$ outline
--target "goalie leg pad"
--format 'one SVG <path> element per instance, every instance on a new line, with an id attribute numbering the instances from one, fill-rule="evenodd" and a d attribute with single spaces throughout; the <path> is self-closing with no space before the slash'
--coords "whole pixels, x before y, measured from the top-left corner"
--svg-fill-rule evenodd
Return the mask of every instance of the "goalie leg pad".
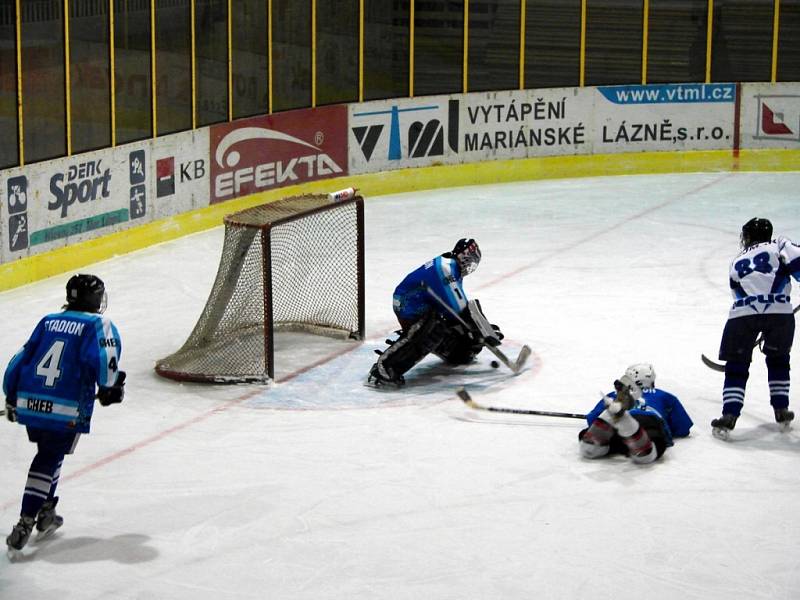
<path id="1" fill-rule="evenodd" d="M 587 458 L 598 458 L 607 455 L 610 450 L 610 442 L 615 433 L 613 427 L 605 420 L 598 418 L 592 424 L 589 428 L 584 430 L 579 434 L 581 454 Z"/>
<path id="2" fill-rule="evenodd" d="M 376 364 L 379 374 L 382 370 L 392 380 L 402 380 L 402 376 L 428 354 L 436 350 L 441 343 L 447 331 L 447 325 L 436 313 L 430 312 L 402 333 L 395 343 L 382 353 Z"/>
<path id="3" fill-rule="evenodd" d="M 658 456 L 656 448 L 647 432 L 633 416 L 626 412 L 619 420 L 616 425 L 617 431 L 625 444 L 633 461 L 639 463 L 649 463 L 654 461 Z"/>

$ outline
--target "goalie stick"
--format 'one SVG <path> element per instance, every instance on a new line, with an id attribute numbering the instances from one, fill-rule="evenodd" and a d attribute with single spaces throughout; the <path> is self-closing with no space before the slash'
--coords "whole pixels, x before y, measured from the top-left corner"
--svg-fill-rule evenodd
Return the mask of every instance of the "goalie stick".
<path id="1" fill-rule="evenodd" d="M 701 354 L 701 359 L 704 364 L 711 369 L 716 371 L 723 372 L 725 371 L 725 363 L 720 363 L 716 362 L 709 358 L 705 354 Z M 754 348 L 760 345 L 763 340 L 763 336 L 760 335 L 754 344 Z M 794 308 L 793 313 L 797 313 L 800 308 L 800 304 Z"/>
<path id="2" fill-rule="evenodd" d="M 505 413 L 529 415 L 547 416 L 568 418 L 581 419 L 585 419 L 586 415 L 584 414 L 548 411 L 509 408 L 485 406 L 475 402 L 465 388 L 461 387 L 456 392 L 457 396 L 468 406 L 474 409 L 500 413 Z"/>
<path id="3" fill-rule="evenodd" d="M 531 348 L 527 345 L 523 345 L 517 358 L 513 361 L 506 356 L 500 349 L 482 341 L 483 346 L 485 347 L 516 375 L 521 371 L 524 365 L 531 354 Z M 426 291 L 457 320 L 469 331 L 474 330 L 459 314 L 430 288 L 426 287 Z"/>

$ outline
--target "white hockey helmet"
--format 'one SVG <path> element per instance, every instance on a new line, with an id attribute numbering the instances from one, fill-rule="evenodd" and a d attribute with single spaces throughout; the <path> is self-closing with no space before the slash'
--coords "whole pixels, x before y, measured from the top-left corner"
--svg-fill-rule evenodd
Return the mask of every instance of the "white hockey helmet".
<path id="1" fill-rule="evenodd" d="M 655 386 L 655 372 L 651 363 L 638 363 L 632 365 L 627 368 L 625 374 L 642 389 L 653 389 Z"/>

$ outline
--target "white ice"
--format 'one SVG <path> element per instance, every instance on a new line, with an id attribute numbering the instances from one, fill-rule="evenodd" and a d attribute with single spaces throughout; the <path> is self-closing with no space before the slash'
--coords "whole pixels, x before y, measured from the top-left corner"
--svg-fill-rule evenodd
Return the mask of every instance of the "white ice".
<path id="1" fill-rule="evenodd" d="M 92 430 L 65 461 L 59 492 L 65 525 L 50 541 L 28 544 L 24 561 L 11 563 L 0 556 L 1 600 L 180 599 L 705 599 L 787 599 L 800 597 L 800 428 L 781 434 L 772 420 L 763 356 L 755 354 L 743 415 L 728 443 L 712 438 L 709 421 L 720 414 L 722 375 L 701 364 L 701 352 L 715 358 L 730 299 L 726 275 L 742 223 L 754 216 L 771 218 L 778 233 L 800 240 L 799 173 L 709 173 L 545 181 L 420 192 L 368 199 L 366 206 L 367 342 L 313 368 L 301 353 L 283 354 L 276 387 L 179 384 L 155 375 L 152 364 L 182 344 L 203 308 L 215 274 L 223 233 L 220 228 L 83 268 L 105 279 L 110 296 L 108 313 L 122 332 L 128 383 L 124 404 L 96 410 Z M 467 235 L 478 239 L 484 255 L 479 269 L 464 282 L 467 293 L 480 299 L 490 320 L 502 326 L 511 355 L 525 342 L 535 351 L 529 368 L 516 378 L 487 366 L 491 356 L 483 352 L 477 365 L 448 373 L 432 358 L 408 374 L 409 386 L 400 392 L 381 393 L 361 385 L 375 354 L 395 327 L 390 294 L 402 275 Z M 459 403 L 453 390 L 464 384 L 486 405 L 586 413 L 631 362 L 653 362 L 658 386 L 677 394 L 696 423 L 689 438 L 680 440 L 653 466 L 635 466 L 623 457 L 592 461 L 580 458 L 576 439 L 582 420 L 478 412 Z M 0 294 L 2 367 L 27 338 L 40 316 L 61 306 L 66 275 Z M 0 523 L 4 537 L 16 520 L 33 448 L 19 426 L 0 422 Z"/>

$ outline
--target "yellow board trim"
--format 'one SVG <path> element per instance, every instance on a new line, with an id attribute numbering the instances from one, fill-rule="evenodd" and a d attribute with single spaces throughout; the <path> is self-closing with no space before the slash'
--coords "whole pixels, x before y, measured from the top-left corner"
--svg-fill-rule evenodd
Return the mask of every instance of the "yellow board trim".
<path id="1" fill-rule="evenodd" d="M 272 190 L 206 207 L 90 240 L 0 265 L 0 292 L 56 275 L 74 271 L 117 255 L 127 253 L 219 226 L 227 214 L 294 194 L 328 192 L 347 187 L 354 187 L 367 197 L 440 188 L 550 179 L 620 175 L 729 171 L 797 171 L 800 163 L 800 150 L 741 150 L 738 157 L 727 151 L 711 151 L 570 156 L 517 159 L 405 169 L 326 180 Z"/>

